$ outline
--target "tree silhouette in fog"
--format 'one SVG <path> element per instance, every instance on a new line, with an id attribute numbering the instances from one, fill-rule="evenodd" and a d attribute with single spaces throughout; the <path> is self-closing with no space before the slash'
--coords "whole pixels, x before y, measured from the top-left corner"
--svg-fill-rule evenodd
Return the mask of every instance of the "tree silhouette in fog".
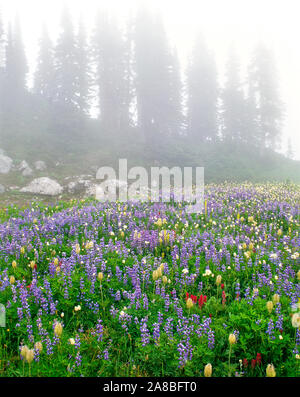
<path id="1" fill-rule="evenodd" d="M 60 24 L 60 31 L 56 41 L 52 41 L 44 25 L 40 39 L 32 90 L 27 87 L 28 69 L 19 18 L 5 28 L 0 16 L 0 104 L 1 128 L 0 137 L 12 137 L 25 131 L 46 131 L 49 135 L 63 137 L 72 142 L 74 136 L 86 136 L 91 129 L 95 131 L 95 124 L 90 120 L 97 121 L 97 135 L 107 137 L 106 144 L 114 148 L 114 142 L 130 140 L 131 135 L 140 139 L 146 149 L 155 151 L 183 141 L 191 147 L 197 147 L 222 141 L 226 144 L 246 144 L 254 147 L 275 149 L 280 140 L 282 130 L 283 106 L 280 99 L 275 60 L 272 52 L 262 45 L 256 47 L 245 78 L 241 81 L 239 60 L 233 48 L 229 51 L 223 88 L 219 86 L 217 69 L 214 55 L 201 34 L 197 35 L 187 67 L 183 72 L 176 49 L 170 42 L 161 15 L 142 6 L 122 25 L 114 15 L 106 11 L 99 11 L 89 38 L 82 18 L 75 24 L 67 7 L 63 7 Z M 99 110 L 97 120 L 90 110 L 97 105 Z"/>

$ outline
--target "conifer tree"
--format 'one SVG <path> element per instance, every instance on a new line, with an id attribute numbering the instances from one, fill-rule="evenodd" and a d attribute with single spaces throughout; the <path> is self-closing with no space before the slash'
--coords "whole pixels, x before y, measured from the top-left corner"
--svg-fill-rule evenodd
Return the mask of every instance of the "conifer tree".
<path id="1" fill-rule="evenodd" d="M 54 61 L 54 50 L 53 45 L 49 36 L 48 31 L 46 25 L 43 25 L 42 34 L 41 38 L 39 42 L 39 50 L 37 62 L 37 66 L 34 78 L 34 93 L 40 95 L 47 100 L 51 102 L 54 98 L 55 92 L 55 84 Z"/>
<path id="2" fill-rule="evenodd" d="M 5 61 L 5 90 L 6 100 L 9 102 L 17 102 L 19 96 L 25 93 L 27 89 L 27 79 L 28 67 L 27 62 L 22 36 L 20 23 L 18 15 L 16 16 L 14 26 L 10 23 L 8 27 L 7 40 L 6 46 Z"/>
<path id="3" fill-rule="evenodd" d="M 190 59 L 187 75 L 187 97 L 188 113 L 187 122 L 188 136 L 192 142 L 216 141 L 218 130 L 217 120 L 218 90 L 216 65 L 212 52 L 208 49 L 203 37 L 200 33 L 196 39 L 191 60 Z"/>
<path id="4" fill-rule="evenodd" d="M 232 142 L 240 142 L 244 134 L 244 117 L 246 104 L 243 87 L 240 77 L 240 65 L 234 48 L 232 47 L 229 55 L 229 59 L 226 66 L 226 79 L 224 88 L 221 95 L 222 103 L 222 134 L 225 141 Z"/>
<path id="5" fill-rule="evenodd" d="M 94 79 L 94 83 L 97 88 L 98 98 L 98 102 L 100 113 L 100 119 L 104 128 L 112 134 L 118 135 L 120 131 L 128 128 L 128 118 L 130 102 L 129 81 L 128 69 L 130 52 L 128 47 L 128 43 L 125 39 L 123 31 L 119 28 L 115 17 L 104 11 L 99 11 L 97 17 L 95 30 L 93 36 L 93 49 L 95 69 Z"/>
<path id="6" fill-rule="evenodd" d="M 76 38 L 76 51 L 75 64 L 77 69 L 75 78 L 76 104 L 81 113 L 87 115 L 89 111 L 90 106 L 91 92 L 91 64 L 90 49 L 87 41 L 87 37 L 83 19 L 81 15 L 79 20 L 78 31 Z"/>
<path id="7" fill-rule="evenodd" d="M 279 145 L 282 129 L 282 123 L 284 114 L 282 101 L 281 101 L 279 93 L 278 79 L 275 58 L 271 50 L 262 44 L 259 44 L 255 50 L 253 58 L 250 67 L 250 75 L 249 77 L 251 86 L 255 94 L 256 104 L 258 111 L 257 118 L 258 122 L 257 141 L 258 144 L 263 147 L 269 147 L 275 149 Z"/>
<path id="8" fill-rule="evenodd" d="M 55 73 L 55 101 L 66 108 L 75 109 L 77 97 L 76 88 L 77 69 L 76 60 L 76 43 L 73 24 L 70 13 L 67 7 L 64 6 L 61 19 L 61 30 L 55 49 L 54 61 Z"/>
<path id="9" fill-rule="evenodd" d="M 135 41 L 136 81 L 137 104 L 138 116 L 138 124 L 144 136 L 146 145 L 149 149 L 154 148 L 158 148 L 161 144 L 164 138 L 170 136 L 180 128 L 181 121 L 180 75 L 178 62 L 174 53 L 172 54 L 162 20 L 159 14 L 152 13 L 145 7 L 140 7 L 137 14 L 135 26 Z"/>

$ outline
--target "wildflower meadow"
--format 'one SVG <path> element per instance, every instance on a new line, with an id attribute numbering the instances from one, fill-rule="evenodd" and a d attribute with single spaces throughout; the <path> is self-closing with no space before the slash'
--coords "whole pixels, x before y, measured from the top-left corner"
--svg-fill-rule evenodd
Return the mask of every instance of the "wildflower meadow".
<path id="1" fill-rule="evenodd" d="M 292 184 L 279 184 L 224 183 L 206 185 L 204 211 L 198 214 L 188 213 L 186 203 L 117 202 L 100 202 L 92 199 L 67 201 L 50 204 L 33 203 L 30 207 L 8 206 L 0 210 L 0 297 L 2 322 L 0 329 L 0 376 L 9 377 L 139 377 L 183 377 L 295 377 L 300 375 L 300 294 L 299 221 L 300 187 Z"/>

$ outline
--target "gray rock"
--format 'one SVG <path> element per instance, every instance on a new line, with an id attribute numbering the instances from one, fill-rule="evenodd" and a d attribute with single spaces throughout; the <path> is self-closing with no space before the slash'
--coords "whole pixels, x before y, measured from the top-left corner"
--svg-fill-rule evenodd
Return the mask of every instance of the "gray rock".
<path id="1" fill-rule="evenodd" d="M 33 171 L 29 166 L 27 167 L 23 170 L 22 175 L 26 177 L 29 176 L 31 176 L 33 173 Z"/>
<path id="2" fill-rule="evenodd" d="M 127 182 L 121 180 L 115 179 L 111 179 L 106 182 L 111 186 L 121 189 L 122 188 L 124 188 L 128 186 Z"/>
<path id="3" fill-rule="evenodd" d="M 86 183 L 85 185 L 84 181 L 72 181 L 68 183 L 67 188 L 68 192 L 72 194 L 79 194 L 85 192 L 86 188 Z"/>
<path id="4" fill-rule="evenodd" d="M 73 181 L 72 181 L 68 183 L 67 188 L 68 192 L 72 194 L 84 194 L 85 197 L 89 197 L 89 196 L 93 195 L 93 191 L 95 191 L 94 184 L 92 181 L 85 179 L 81 179 Z"/>
<path id="5" fill-rule="evenodd" d="M 12 167 L 13 161 L 11 158 L 3 154 L 0 154 L 0 173 L 5 174 L 9 173 Z"/>
<path id="6" fill-rule="evenodd" d="M 21 162 L 18 167 L 18 170 L 21 171 L 26 170 L 24 169 L 30 168 L 29 165 L 26 160 L 25 160 L 21 161 Z"/>
<path id="7" fill-rule="evenodd" d="M 97 185 L 93 183 L 91 183 L 87 188 L 85 192 L 85 197 L 91 197 L 98 198 L 96 197 L 97 195 Z"/>
<path id="8" fill-rule="evenodd" d="M 6 189 L 5 188 L 1 183 L 0 186 L 0 194 L 3 194 L 4 193 Z"/>
<path id="9" fill-rule="evenodd" d="M 23 160 L 19 165 L 17 168 L 20 172 L 21 171 L 23 176 L 27 177 L 32 175 L 33 173 L 33 171 L 29 165 L 26 160 Z"/>
<path id="10" fill-rule="evenodd" d="M 47 169 L 46 163 L 43 161 L 39 160 L 34 163 L 35 169 L 39 171 L 43 171 Z"/>
<path id="11" fill-rule="evenodd" d="M 61 194 L 63 192 L 63 188 L 58 182 L 47 177 L 40 177 L 42 178 L 37 178 L 33 180 L 30 184 L 20 190 L 21 192 L 28 193 L 36 194 L 47 195 L 53 196 Z"/>
<path id="12" fill-rule="evenodd" d="M 98 183 L 97 185 L 93 185 L 86 193 L 92 196 L 92 195 L 96 197 L 96 199 L 103 200 L 108 199 L 109 197 L 109 191 L 116 192 L 116 199 L 118 199 L 121 192 L 128 193 L 128 186 L 127 182 L 121 180 L 115 179 L 112 179 L 105 181 L 105 187 L 101 184 L 103 183 Z"/>

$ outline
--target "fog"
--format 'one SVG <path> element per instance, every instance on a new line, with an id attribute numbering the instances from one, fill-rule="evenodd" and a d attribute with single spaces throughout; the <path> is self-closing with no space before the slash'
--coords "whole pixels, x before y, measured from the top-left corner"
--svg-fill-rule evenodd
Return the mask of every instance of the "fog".
<path id="1" fill-rule="evenodd" d="M 238 73 L 237 78 L 247 99 L 251 90 L 251 83 L 249 79 L 249 67 L 253 62 L 257 48 L 263 48 L 272 58 L 272 68 L 274 67 L 274 79 L 265 84 L 271 86 L 276 96 L 274 108 L 280 104 L 280 115 L 276 127 L 276 139 L 271 138 L 269 133 L 265 132 L 266 147 L 296 160 L 300 160 L 300 114 L 299 110 L 300 96 L 300 55 L 298 39 L 300 35 L 300 27 L 298 22 L 299 4 L 298 0 L 256 0 L 248 1 L 228 0 L 224 1 L 174 0 L 153 1 L 123 0 L 116 1 L 76 0 L 63 1 L 57 0 L 29 0 L 23 1 L 12 0 L 0 2 L 0 7 L 4 29 L 7 29 L 9 22 L 13 24 L 18 14 L 29 68 L 26 77 L 26 84 L 30 92 L 34 89 L 39 53 L 39 41 L 41 37 L 43 26 L 47 26 L 50 38 L 55 47 L 62 30 L 61 21 L 62 4 L 66 5 L 71 15 L 75 33 L 80 17 L 86 30 L 88 43 L 92 41 L 95 30 L 97 13 L 105 10 L 116 18 L 112 25 L 112 33 L 115 25 L 119 31 L 119 35 L 128 34 L 130 27 L 137 24 L 137 14 L 142 7 L 162 16 L 162 21 L 158 28 L 166 31 L 166 42 L 173 54 L 178 55 L 177 71 L 180 77 L 180 101 L 183 119 L 179 134 L 181 138 L 189 135 L 189 128 L 199 129 L 203 119 L 194 122 L 194 128 L 188 125 L 192 117 L 189 113 L 189 93 L 194 85 L 189 79 L 190 67 L 196 59 L 197 38 L 202 37 L 203 50 L 212 57 L 206 71 L 216 66 L 217 98 L 216 118 L 217 122 L 216 140 L 226 141 L 226 133 L 232 140 L 235 132 L 230 130 L 233 121 L 225 119 L 230 112 L 222 107 L 231 91 L 226 93 L 226 84 L 230 85 L 228 75 Z M 137 91 L 140 83 L 138 79 L 144 79 L 135 68 L 139 61 L 133 58 L 133 74 L 128 79 L 129 83 L 137 77 L 137 83 L 130 100 L 130 109 L 131 127 L 140 127 L 139 132 L 143 135 L 143 126 L 139 124 L 139 108 L 141 113 L 150 104 L 142 105 L 142 96 Z M 101 113 L 101 102 L 95 92 L 105 92 L 100 82 L 99 87 L 92 90 L 94 97 L 89 98 L 87 114 L 96 120 Z M 244 145 L 252 145 L 250 122 L 245 131 L 237 133 Z M 142 44 L 140 67 L 144 74 L 144 64 L 147 52 L 143 48 L 149 38 L 157 33 L 154 29 Z M 175 128 L 171 121 L 165 120 L 164 130 L 166 135 L 172 135 Z M 202 134 L 204 142 L 210 142 L 216 139 L 208 135 Z M 109 135 L 108 127 L 103 124 L 101 128 Z M 257 151 L 261 151 L 262 143 L 257 141 Z M 144 38 L 135 36 L 135 45 Z M 226 69 L 232 60 L 231 71 Z M 92 73 L 96 67 L 91 61 Z M 273 117 L 272 113 L 268 113 L 269 121 Z M 211 93 L 211 87 L 206 87 L 207 92 Z M 102 97 L 102 108 L 106 101 Z M 150 123 L 156 121 L 149 116 Z M 234 69 L 235 60 L 238 66 Z M 239 123 L 245 124 L 242 118 Z M 258 95 L 255 91 L 253 98 Z M 206 57 L 203 52 L 200 56 Z M 240 112 L 236 107 L 235 112 Z"/>

